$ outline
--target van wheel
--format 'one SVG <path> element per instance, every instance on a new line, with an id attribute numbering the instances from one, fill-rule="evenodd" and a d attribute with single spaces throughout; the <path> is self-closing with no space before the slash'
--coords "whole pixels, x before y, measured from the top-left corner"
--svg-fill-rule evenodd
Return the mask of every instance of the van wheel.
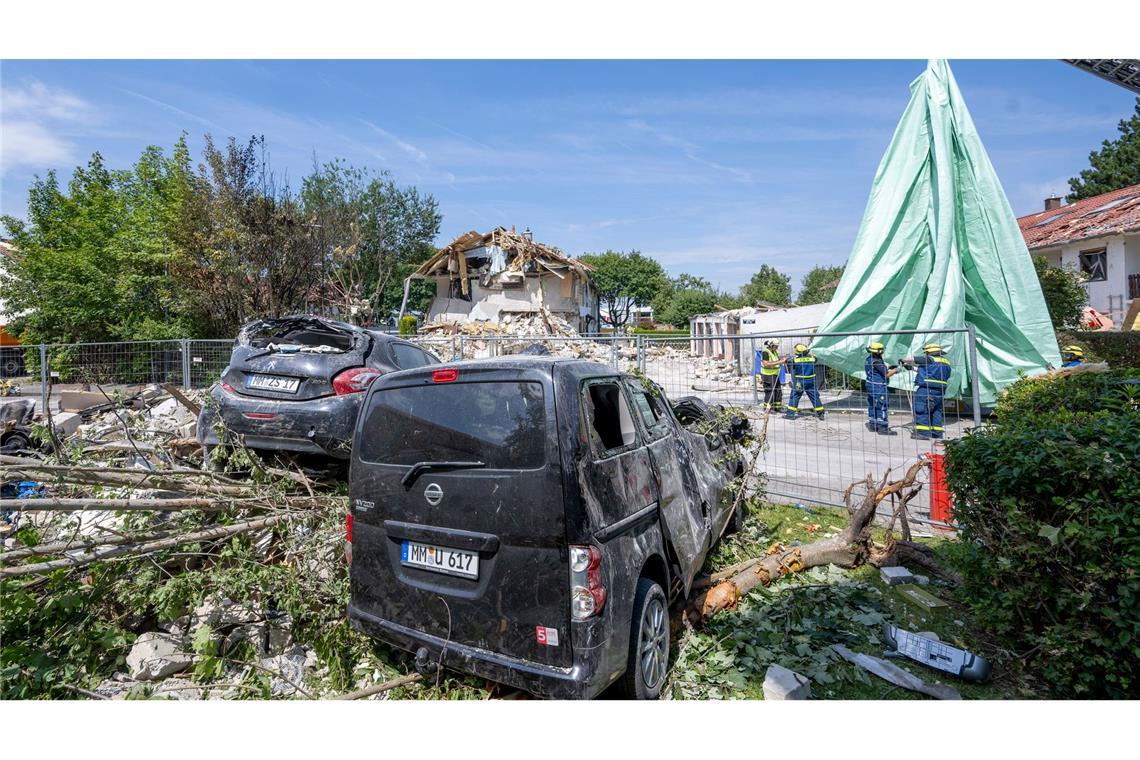
<path id="1" fill-rule="evenodd" d="M 623 696 L 632 699 L 655 699 L 659 697 L 666 677 L 668 667 L 670 628 L 667 597 L 660 585 L 648 578 L 639 578 L 637 586 L 631 624 L 630 648 L 626 671 L 618 687 Z"/>

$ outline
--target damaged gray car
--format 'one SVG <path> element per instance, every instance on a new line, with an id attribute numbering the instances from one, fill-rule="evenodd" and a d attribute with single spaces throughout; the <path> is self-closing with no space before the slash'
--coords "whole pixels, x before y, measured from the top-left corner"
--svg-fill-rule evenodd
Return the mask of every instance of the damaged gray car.
<path id="1" fill-rule="evenodd" d="M 743 515 L 727 487 L 743 473 L 740 440 L 748 434 L 747 422 L 687 397 L 672 407 L 658 386 L 601 364 L 547 356 L 516 356 L 428 367 L 381 377 L 370 388 L 358 421 L 350 473 L 350 509 L 347 530 L 351 593 L 348 617 L 355 628 L 415 654 L 416 668 L 428 674 L 442 666 L 484 677 L 548 698 L 592 698 L 613 685 L 627 698 L 657 698 L 665 682 L 670 650 L 669 606 L 686 597 L 710 549 L 726 533 L 738 527 Z"/>
<path id="2" fill-rule="evenodd" d="M 347 459 L 360 402 L 369 386 L 385 373 L 437 364 L 439 358 L 407 341 L 353 325 L 311 316 L 297 316 L 252 321 L 240 329 L 228 365 L 211 391 L 212 401 L 201 412 L 197 427 L 198 439 L 208 449 L 225 441 L 228 436 L 250 448 Z"/>

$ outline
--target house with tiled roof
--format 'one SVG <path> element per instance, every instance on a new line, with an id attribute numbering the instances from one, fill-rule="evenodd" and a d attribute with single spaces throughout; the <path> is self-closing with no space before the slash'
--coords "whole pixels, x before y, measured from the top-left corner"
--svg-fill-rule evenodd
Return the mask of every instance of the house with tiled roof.
<path id="1" fill-rule="evenodd" d="M 1044 210 L 1020 217 L 1018 222 L 1030 253 L 1045 256 L 1050 265 L 1071 267 L 1085 274 L 1090 306 L 1112 318 L 1119 324 L 1133 299 L 1140 299 L 1140 183 L 1063 206 L 1060 198 L 1046 198 Z"/>

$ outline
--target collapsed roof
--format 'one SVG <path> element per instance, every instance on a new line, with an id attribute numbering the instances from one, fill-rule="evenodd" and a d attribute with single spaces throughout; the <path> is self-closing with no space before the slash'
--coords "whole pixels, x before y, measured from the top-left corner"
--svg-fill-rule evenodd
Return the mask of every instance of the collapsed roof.
<path id="1" fill-rule="evenodd" d="M 468 278 L 472 274 L 484 275 L 489 280 L 516 280 L 528 274 L 542 274 L 547 271 L 561 277 L 571 270 L 587 281 L 595 268 L 577 259 L 567 256 L 558 248 L 533 241 L 530 237 L 498 226 L 486 234 L 472 231 L 459 236 L 418 268 L 411 276 L 417 278 L 448 277 L 459 280 L 464 296 L 469 292 Z"/>

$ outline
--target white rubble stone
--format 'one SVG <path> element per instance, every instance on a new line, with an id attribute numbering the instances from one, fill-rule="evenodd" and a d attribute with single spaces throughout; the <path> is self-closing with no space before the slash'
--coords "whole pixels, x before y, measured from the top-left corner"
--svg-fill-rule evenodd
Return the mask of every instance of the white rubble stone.
<path id="1" fill-rule="evenodd" d="M 138 637 L 126 659 L 131 678 L 135 680 L 157 680 L 184 670 L 193 664 L 193 656 L 182 650 L 183 640 L 179 637 L 165 633 L 147 632 Z"/>
<path id="2" fill-rule="evenodd" d="M 763 685 L 764 696 L 765 700 L 805 700 L 811 698 L 810 680 L 806 677 L 774 663 L 768 668 Z"/>

